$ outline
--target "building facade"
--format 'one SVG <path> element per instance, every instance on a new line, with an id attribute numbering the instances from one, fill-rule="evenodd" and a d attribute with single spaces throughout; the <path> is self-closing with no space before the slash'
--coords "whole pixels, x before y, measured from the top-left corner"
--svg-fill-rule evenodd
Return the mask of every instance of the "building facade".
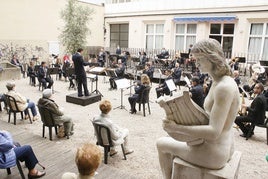
<path id="1" fill-rule="evenodd" d="M 212 0 L 203 1 L 195 0 L 188 1 L 178 0 L 105 0 L 105 26 L 106 30 L 105 37 L 105 46 L 114 48 L 118 45 L 122 47 L 129 48 L 159 49 L 164 48 L 169 49 L 173 49 L 180 52 L 187 52 L 190 45 L 202 39 L 211 38 L 218 40 L 221 44 L 225 53 L 226 58 L 238 57 L 246 57 L 247 62 L 257 62 L 263 60 L 268 62 L 268 1 L 264 0 Z"/>
<path id="2" fill-rule="evenodd" d="M 43 58 L 47 58 L 49 54 L 64 54 L 64 44 L 61 44 L 59 40 L 59 36 L 64 23 L 60 16 L 60 12 L 64 9 L 68 1 L 69 0 L 2 0 L 0 3 L 1 7 L 0 16 L 1 14 L 0 22 L 1 26 L 0 31 L 0 46 L 2 59 L 10 53 L 10 51 L 17 52 L 24 58 L 30 58 L 34 55 Z M 80 5 L 88 7 L 95 10 L 91 17 L 92 18 L 89 23 L 89 28 L 91 32 L 87 37 L 87 46 L 103 46 L 103 32 L 104 6 L 95 4 L 87 3 L 82 1 L 78 1 Z"/>

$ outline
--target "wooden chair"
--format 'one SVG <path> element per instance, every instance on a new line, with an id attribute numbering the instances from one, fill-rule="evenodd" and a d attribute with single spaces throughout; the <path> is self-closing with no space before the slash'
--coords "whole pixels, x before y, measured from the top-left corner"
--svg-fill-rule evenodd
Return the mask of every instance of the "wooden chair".
<path id="1" fill-rule="evenodd" d="M 150 114 L 151 114 L 149 102 L 150 102 L 149 100 L 149 96 L 151 88 L 150 86 L 147 86 L 142 92 L 138 100 L 137 101 L 138 105 L 139 103 L 139 112 L 141 109 L 141 103 L 143 106 L 143 113 L 144 117 L 146 116 L 145 111 L 145 105 L 147 102 L 149 113 Z"/>
<path id="2" fill-rule="evenodd" d="M 41 117 L 41 119 L 43 123 L 43 129 L 42 136 L 44 139 L 45 135 L 45 127 L 48 127 L 49 129 L 49 138 L 52 142 L 52 129 L 54 126 L 56 135 L 58 134 L 58 130 L 57 130 L 60 125 L 61 124 L 56 124 L 52 114 L 45 106 L 38 105 L 39 112 Z M 69 139 L 69 136 L 66 137 Z"/>
<path id="3" fill-rule="evenodd" d="M 108 152 L 110 152 L 110 148 L 114 146 L 114 144 L 113 144 L 109 128 L 99 123 L 93 121 L 92 123 L 94 127 L 96 138 L 97 136 L 97 142 L 96 144 L 101 146 L 104 147 L 104 163 L 107 164 Z M 126 156 L 123 143 L 121 143 L 122 153 L 123 151 L 124 158 L 126 161 Z"/>
<path id="4" fill-rule="evenodd" d="M 247 134 L 246 135 L 246 140 L 248 140 L 251 136 L 253 132 L 255 127 L 257 126 L 258 127 L 266 128 L 266 134 L 267 146 L 268 144 L 268 120 L 267 117 L 264 123 L 265 124 L 256 124 L 252 123 L 250 124 L 250 128 Z"/>
<path id="5" fill-rule="evenodd" d="M 22 168 L 20 164 L 20 161 L 18 160 L 17 159 L 16 164 L 18 169 L 21 177 L 22 179 L 26 179 L 25 178 Z M 6 168 L 8 176 L 9 175 L 11 174 L 11 169 L 10 168 Z M 13 167 L 13 166 L 12 165 L 12 167 Z"/>
<path id="6" fill-rule="evenodd" d="M 12 112 L 14 115 L 14 125 L 16 125 L 16 113 L 21 113 L 21 118 L 23 121 L 23 113 L 24 111 L 19 110 L 17 103 L 14 97 L 8 95 L 4 95 L 6 96 L 6 101 L 9 108 L 8 112 L 9 114 L 8 124 L 9 122 L 10 124 L 10 117 Z M 28 108 L 24 109 L 27 110 L 29 117 L 30 122 L 32 125 L 32 122 L 29 111 L 28 112 Z"/>

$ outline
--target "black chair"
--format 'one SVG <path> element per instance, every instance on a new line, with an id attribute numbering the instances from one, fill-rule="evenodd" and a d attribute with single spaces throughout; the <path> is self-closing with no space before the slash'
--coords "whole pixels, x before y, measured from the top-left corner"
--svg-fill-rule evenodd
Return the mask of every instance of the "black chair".
<path id="1" fill-rule="evenodd" d="M 149 100 L 149 96 L 151 88 L 150 86 L 147 86 L 142 92 L 137 101 L 137 102 L 139 105 L 139 112 L 141 109 L 141 103 L 143 106 L 143 113 L 144 117 L 146 116 L 145 111 L 145 105 L 147 102 L 149 113 L 150 114 L 151 114 L 149 102 L 150 102 Z"/>
<path id="2" fill-rule="evenodd" d="M 41 119 L 43 123 L 43 129 L 42 136 L 44 139 L 45 135 L 45 127 L 48 127 L 49 129 L 49 138 L 52 142 L 52 129 L 54 126 L 56 135 L 58 134 L 58 130 L 56 129 L 61 126 L 60 124 L 56 124 L 52 114 L 45 106 L 38 105 L 39 112 L 41 117 Z M 69 136 L 67 136 L 67 139 L 69 139 Z"/>
<path id="3" fill-rule="evenodd" d="M 110 148 L 114 146 L 114 144 L 113 144 L 109 128 L 101 124 L 96 122 L 92 122 L 93 126 L 94 126 L 95 134 L 97 138 L 97 142 L 96 144 L 101 146 L 104 147 L 104 163 L 107 164 L 108 152 L 110 152 Z M 124 150 L 124 146 L 122 142 L 121 145 L 120 143 L 122 150 L 123 153 L 125 161 L 126 159 L 126 155 Z"/>
<path id="4" fill-rule="evenodd" d="M 18 160 L 16 160 L 16 164 L 19 171 L 20 175 L 22 179 L 26 179 L 25 178 L 22 168 L 20 164 L 20 161 Z M 8 176 L 9 175 L 11 174 L 11 169 L 10 168 L 6 168 Z"/>
<path id="5" fill-rule="evenodd" d="M 251 136 L 253 132 L 255 127 L 257 126 L 258 127 L 266 128 L 266 134 L 267 146 L 268 144 L 268 120 L 267 117 L 264 123 L 265 124 L 257 124 L 251 123 L 250 126 L 248 133 L 246 135 L 246 140 L 248 140 Z"/>
<path id="6" fill-rule="evenodd" d="M 21 118 L 23 121 L 23 113 L 24 111 L 19 110 L 17 103 L 14 97 L 8 95 L 4 95 L 6 96 L 6 100 L 9 110 L 8 109 L 9 116 L 8 123 L 10 123 L 10 117 L 12 112 L 14 115 L 14 125 L 16 125 L 16 115 L 17 113 L 21 113 Z M 24 109 L 27 110 L 29 117 L 30 122 L 32 125 L 32 122 L 29 111 L 28 112 L 28 108 Z"/>

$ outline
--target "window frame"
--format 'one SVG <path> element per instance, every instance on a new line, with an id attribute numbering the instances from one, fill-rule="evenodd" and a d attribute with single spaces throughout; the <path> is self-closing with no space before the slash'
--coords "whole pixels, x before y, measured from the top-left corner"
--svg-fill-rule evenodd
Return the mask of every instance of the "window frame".
<path id="1" fill-rule="evenodd" d="M 154 23 L 146 23 L 145 26 L 145 46 L 144 44 L 145 49 L 150 49 L 150 50 L 155 49 L 159 49 L 163 48 L 164 44 L 164 39 L 165 35 L 164 31 L 165 25 L 163 22 L 156 22 Z M 147 45 L 147 36 L 153 36 L 153 47 L 152 49 L 148 48 Z M 156 37 L 158 36 L 162 36 L 162 42 L 161 46 L 162 47 L 156 48 Z M 163 32 L 159 33 L 160 32 L 156 32 L 156 27 L 157 25 L 161 25 L 163 26 L 162 29 L 163 27 Z M 147 30 L 149 25 L 153 25 L 153 31 L 152 33 L 148 33 Z"/>

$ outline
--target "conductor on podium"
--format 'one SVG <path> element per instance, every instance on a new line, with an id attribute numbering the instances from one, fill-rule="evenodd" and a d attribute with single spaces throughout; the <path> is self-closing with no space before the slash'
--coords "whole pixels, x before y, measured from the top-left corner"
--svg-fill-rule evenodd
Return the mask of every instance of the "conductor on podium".
<path id="1" fill-rule="evenodd" d="M 79 48 L 76 53 L 72 56 L 72 61 L 73 59 L 75 73 L 77 82 L 78 96 L 78 97 L 82 97 L 83 95 L 82 88 L 82 84 L 84 89 L 84 94 L 85 96 L 89 96 L 90 95 L 87 87 L 87 80 L 86 73 L 84 69 L 84 65 L 85 66 L 89 65 L 89 63 L 84 61 L 83 56 L 80 54 L 84 51 L 83 50 L 82 48 Z"/>

